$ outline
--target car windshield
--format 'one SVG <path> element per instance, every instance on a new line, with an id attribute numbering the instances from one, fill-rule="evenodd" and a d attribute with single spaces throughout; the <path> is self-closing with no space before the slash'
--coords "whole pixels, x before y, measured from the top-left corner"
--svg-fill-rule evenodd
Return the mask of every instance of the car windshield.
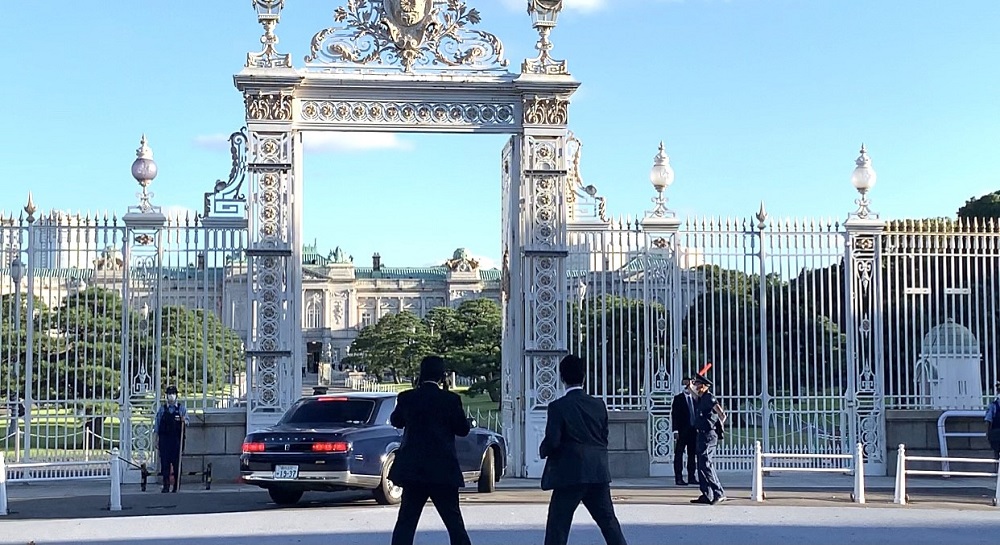
<path id="1" fill-rule="evenodd" d="M 363 424 L 368 423 L 375 408 L 375 401 L 368 399 L 330 398 L 300 400 L 280 421 L 284 424 L 300 424 L 304 423 L 319 424 Z"/>

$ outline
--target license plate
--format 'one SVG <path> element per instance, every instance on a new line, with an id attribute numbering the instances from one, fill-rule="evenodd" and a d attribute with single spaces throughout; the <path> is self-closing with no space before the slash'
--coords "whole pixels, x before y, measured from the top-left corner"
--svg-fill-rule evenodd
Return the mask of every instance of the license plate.
<path id="1" fill-rule="evenodd" d="M 298 466 L 292 465 L 276 465 L 274 469 L 273 476 L 274 480 L 292 480 L 297 479 L 299 470 Z"/>

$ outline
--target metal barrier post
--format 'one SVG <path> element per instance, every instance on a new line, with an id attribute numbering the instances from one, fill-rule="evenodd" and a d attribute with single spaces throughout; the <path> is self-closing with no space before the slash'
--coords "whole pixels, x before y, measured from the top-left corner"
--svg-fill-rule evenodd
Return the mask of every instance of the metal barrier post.
<path id="1" fill-rule="evenodd" d="M 906 473 L 905 448 L 905 444 L 898 444 L 898 450 L 897 465 L 895 485 L 894 503 L 901 505 L 906 505 Z"/>
<path id="2" fill-rule="evenodd" d="M 763 502 L 764 496 L 762 486 L 763 471 L 762 468 L 763 462 L 761 441 L 755 441 L 755 447 L 754 464 L 752 481 L 751 500 L 758 502 Z"/>
<path id="3" fill-rule="evenodd" d="M 861 504 L 866 504 L 865 492 L 864 463 L 864 448 L 862 443 L 857 443 L 854 460 L 854 502 Z"/>
<path id="4" fill-rule="evenodd" d="M 0 451 L 0 516 L 8 515 L 8 504 L 6 480 L 7 480 L 7 473 L 4 453 Z"/>
<path id="5" fill-rule="evenodd" d="M 122 511 L 121 496 L 121 467 L 120 452 L 118 448 L 114 448 L 111 453 L 110 468 L 111 491 L 109 511 Z"/>
<path id="6" fill-rule="evenodd" d="M 1000 507 L 1000 460 L 998 460 L 997 474 L 997 478 L 995 490 L 995 493 L 992 504 L 995 507 Z"/>

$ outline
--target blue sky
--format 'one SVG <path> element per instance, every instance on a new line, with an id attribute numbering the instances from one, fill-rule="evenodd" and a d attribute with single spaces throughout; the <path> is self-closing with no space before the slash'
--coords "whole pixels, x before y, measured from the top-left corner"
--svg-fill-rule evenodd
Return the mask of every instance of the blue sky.
<path id="1" fill-rule="evenodd" d="M 567 0 L 567 10 L 553 34 L 554 56 L 568 59 L 571 73 L 584 84 L 571 105 L 571 128 L 584 143 L 583 175 L 607 197 L 611 213 L 637 215 L 650 207 L 648 172 L 659 141 L 664 141 L 677 177 L 667 196 L 682 216 L 749 216 L 764 200 L 772 216 L 843 218 L 855 208 L 850 176 L 861 141 L 867 145 L 879 176 L 872 207 L 887 218 L 949 216 L 968 198 L 1000 189 L 1000 1 L 978 0 Z M 30 189 L 40 209 L 121 211 L 134 202 L 137 188 L 128 171 L 141 133 L 146 132 L 161 172 L 152 187 L 157 205 L 198 209 L 204 192 L 229 172 L 228 152 L 219 140 L 243 124 L 243 101 L 231 82 L 249 50 L 259 51 L 260 29 L 249 0 L 168 2 L 105 0 L 98 9 L 83 9 L 67 0 L 13 3 L 7 10 L 3 44 L 8 56 L 0 85 L 6 130 L 0 133 L 0 209 L 19 209 Z M 403 134 L 346 140 L 328 137 L 313 143 L 305 162 L 305 237 L 328 249 L 338 244 L 363 264 L 377 250 L 387 266 L 439 264 L 460 246 L 494 261 L 499 255 L 499 154 L 506 138 L 495 136 L 420 136 Z M 468 0 L 484 14 L 481 28 L 501 36 L 513 68 L 532 53 L 536 38 L 522 0 Z M 288 0 L 278 31 L 280 49 L 300 65 L 313 34 L 333 24 L 332 13 L 341 0 Z"/>

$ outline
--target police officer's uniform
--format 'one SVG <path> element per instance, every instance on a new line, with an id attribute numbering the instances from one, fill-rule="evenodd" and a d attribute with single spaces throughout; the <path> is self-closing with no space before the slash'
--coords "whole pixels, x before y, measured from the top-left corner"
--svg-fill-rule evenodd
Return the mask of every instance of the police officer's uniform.
<path id="1" fill-rule="evenodd" d="M 697 398 L 694 403 L 695 419 L 695 428 L 697 432 L 696 451 L 698 479 L 702 496 L 691 503 L 715 504 L 727 499 L 723 488 L 718 478 L 714 465 L 714 457 L 722 431 L 722 417 L 716 409 L 718 402 L 711 392 L 706 391 Z M 702 375 L 698 374 L 694 381 L 712 387 L 712 382 Z"/>
<path id="2" fill-rule="evenodd" d="M 163 486 L 161 492 L 168 492 L 171 472 L 175 475 L 172 492 L 177 492 L 179 462 L 183 432 L 187 417 L 186 410 L 179 402 L 173 404 L 167 403 L 160 407 L 156 414 L 154 431 L 158 440 L 159 459 Z M 177 388 L 170 385 L 166 391 L 166 395 L 177 395 Z"/>

